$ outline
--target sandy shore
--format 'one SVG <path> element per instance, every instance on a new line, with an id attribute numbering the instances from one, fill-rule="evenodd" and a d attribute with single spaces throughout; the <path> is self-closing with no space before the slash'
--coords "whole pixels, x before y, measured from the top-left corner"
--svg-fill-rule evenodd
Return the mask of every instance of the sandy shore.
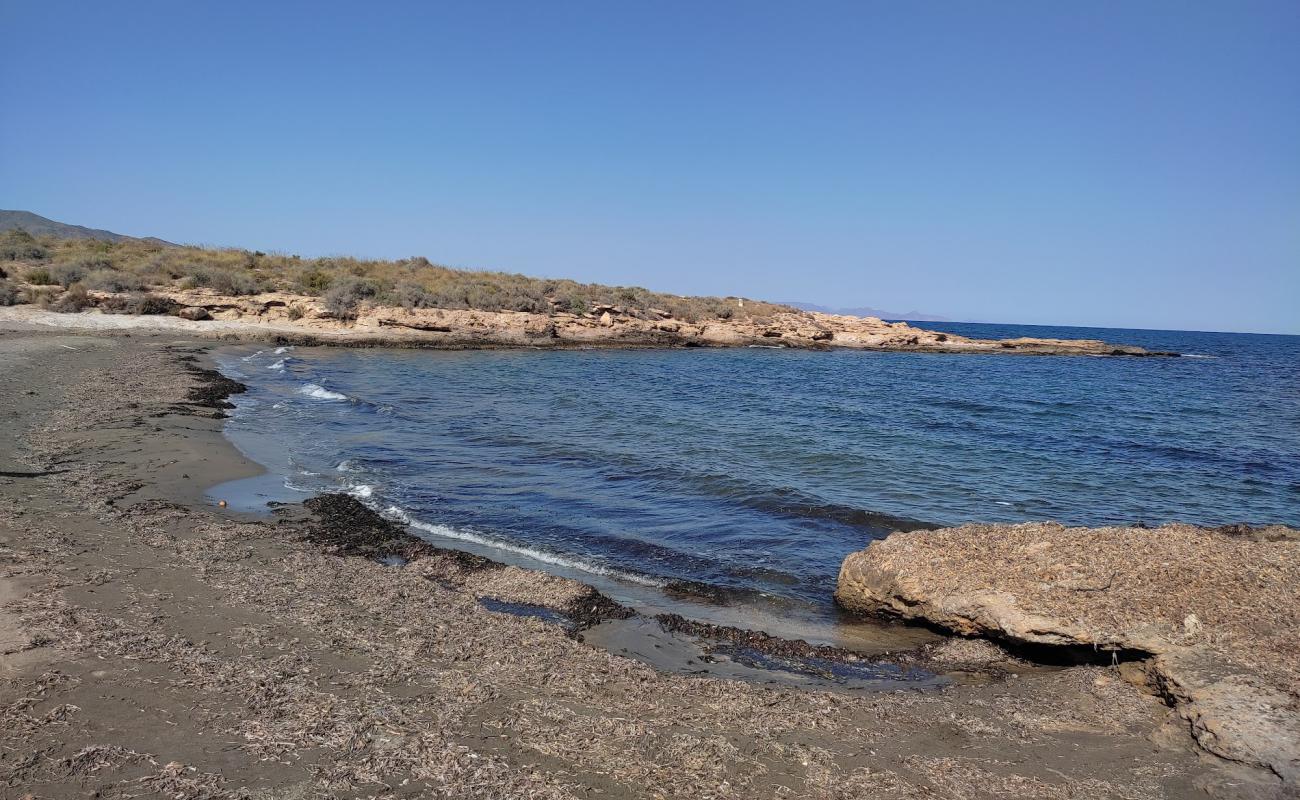
<path id="1" fill-rule="evenodd" d="M 56 333 L 10 324 L 0 335 L 0 797 L 253 797 L 1108 798 L 1268 797 L 1270 789 L 1239 768 L 1194 749 L 1177 714 L 1106 667 L 1034 668 L 984 642 L 958 639 L 894 657 L 896 663 L 978 676 L 937 688 L 869 692 L 795 688 L 663 671 L 595 646 L 577 631 L 585 607 L 598 617 L 621 613 L 571 581 L 437 552 L 404 551 L 405 566 L 386 566 L 372 558 L 410 545 L 391 531 L 344 523 L 344 508 L 292 508 L 272 519 L 240 518 L 209 505 L 205 487 L 258 471 L 220 437 L 219 398 L 203 370 L 205 344 L 181 333 L 106 337 Z M 562 612 L 557 621 L 507 612 L 518 602 Z M 360 551 L 356 531 L 374 534 Z"/>

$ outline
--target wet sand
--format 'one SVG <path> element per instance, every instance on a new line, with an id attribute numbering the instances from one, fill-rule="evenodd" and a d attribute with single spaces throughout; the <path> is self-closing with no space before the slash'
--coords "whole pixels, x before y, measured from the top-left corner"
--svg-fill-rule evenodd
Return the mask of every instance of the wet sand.
<path id="1" fill-rule="evenodd" d="M 661 670 L 619 652 L 693 645 L 641 615 L 576 628 L 517 605 L 550 609 L 589 595 L 575 582 L 514 567 L 470 568 L 462 557 L 433 553 L 390 566 L 312 534 L 330 520 L 299 506 L 265 518 L 214 508 L 207 487 L 259 472 L 221 437 L 220 399 L 202 396 L 205 343 L 166 336 L 97 337 L 0 327 L 0 797 L 257 797 L 1106 798 L 1267 797 L 1269 789 L 1229 764 L 1193 750 L 1178 716 L 1106 667 L 1033 668 L 983 642 L 955 639 L 886 662 L 937 672 L 966 672 L 979 678 L 874 692 L 736 680 L 727 661 L 702 662 L 698 674 Z"/>

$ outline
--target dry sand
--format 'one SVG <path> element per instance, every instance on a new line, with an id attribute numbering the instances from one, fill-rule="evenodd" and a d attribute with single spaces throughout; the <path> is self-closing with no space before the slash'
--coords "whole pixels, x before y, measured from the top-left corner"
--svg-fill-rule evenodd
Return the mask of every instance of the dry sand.
<path id="1" fill-rule="evenodd" d="M 474 585 L 427 558 L 392 568 L 312 539 L 310 519 L 244 519 L 204 504 L 205 486 L 257 471 L 222 440 L 217 409 L 190 398 L 206 383 L 182 358 L 202 357 L 202 344 L 145 336 L 101 338 L 38 331 L 0 327 L 0 710 L 0 797 L 130 797 L 861 798 L 1160 798 L 1277 796 L 1276 787 L 1191 747 L 1176 714 L 1105 667 L 1014 671 L 1016 662 L 990 645 L 957 640 L 916 656 L 930 664 L 1001 664 L 985 681 L 925 691 L 863 693 L 800 690 L 663 672 L 579 641 L 556 624 L 487 610 L 475 594 L 541 589 L 564 599 L 574 587 L 502 570 Z"/>

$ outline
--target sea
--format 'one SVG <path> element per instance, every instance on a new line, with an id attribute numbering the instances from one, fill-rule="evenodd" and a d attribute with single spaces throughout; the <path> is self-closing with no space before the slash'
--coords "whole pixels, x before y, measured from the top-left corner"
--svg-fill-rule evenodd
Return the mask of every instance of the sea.
<path id="1" fill-rule="evenodd" d="M 347 492 L 434 542 L 587 580 L 618 598 L 663 609 L 694 603 L 725 622 L 833 620 L 832 592 L 843 556 L 895 531 L 978 522 L 1058 521 L 1070 525 L 1282 523 L 1300 527 L 1300 336 L 942 323 L 922 323 L 923 327 L 983 338 L 1030 336 L 1099 339 L 1183 354 L 1177 358 L 920 354 L 782 349 L 518 350 L 451 351 L 233 346 L 215 352 L 221 372 L 248 385 L 224 427 L 228 438 L 267 474 L 211 490 L 240 510 L 255 511 L 322 492 Z"/>

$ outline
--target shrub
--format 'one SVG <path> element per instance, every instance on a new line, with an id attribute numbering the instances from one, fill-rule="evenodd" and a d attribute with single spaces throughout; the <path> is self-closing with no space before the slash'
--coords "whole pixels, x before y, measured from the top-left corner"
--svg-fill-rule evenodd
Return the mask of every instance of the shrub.
<path id="1" fill-rule="evenodd" d="M 80 263 L 64 263 L 51 266 L 48 272 L 53 282 L 67 289 L 81 281 L 88 271 Z"/>
<path id="2" fill-rule="evenodd" d="M 289 307 L 287 311 L 288 320 L 295 321 L 301 318 L 306 314 L 301 306 L 295 304 Z"/>
<path id="3" fill-rule="evenodd" d="M 354 319 L 362 300 L 373 298 L 378 294 L 378 288 L 374 283 L 356 278 L 348 278 L 339 282 L 324 295 L 325 306 L 333 315 L 340 319 Z"/>
<path id="4" fill-rule="evenodd" d="M 216 268 L 199 267 L 191 273 L 190 277 L 194 286 L 198 286 L 210 288 L 223 295 L 240 296 L 257 294 L 260 289 L 256 280 L 250 276 Z"/>
<path id="5" fill-rule="evenodd" d="M 418 284 L 407 282 L 398 284 L 391 290 L 380 297 L 381 304 L 399 306 L 410 310 L 435 307 L 434 297 L 424 287 Z"/>
<path id="6" fill-rule="evenodd" d="M 63 291 L 57 286 L 34 286 L 28 288 L 23 292 L 22 301 L 44 307 L 49 306 L 53 300 L 59 296 Z"/>
<path id="7" fill-rule="evenodd" d="M 146 283 L 134 274 L 108 270 L 97 270 L 86 275 L 82 282 L 88 289 L 116 293 L 142 290 L 146 288 Z"/>
<path id="8" fill-rule="evenodd" d="M 77 313 L 95 304 L 89 297 L 85 287 L 78 283 L 73 283 L 51 307 L 52 311 L 68 313 Z"/>
<path id="9" fill-rule="evenodd" d="M 7 231 L 0 235 L 0 260 L 8 261 L 25 260 L 44 260 L 49 252 L 30 233 L 20 228 Z"/>
<path id="10" fill-rule="evenodd" d="M 0 279 L 0 306 L 9 306 L 18 304 L 20 301 L 20 293 L 16 287 L 7 280 Z"/>
<path id="11" fill-rule="evenodd" d="M 159 315 L 171 313 L 179 304 L 167 298 L 147 293 L 135 293 L 124 297 L 114 297 L 105 299 L 99 306 L 107 312 L 138 315 Z"/>
<path id="12" fill-rule="evenodd" d="M 27 271 L 24 275 L 24 280 L 29 283 L 35 285 L 50 285 L 57 284 L 57 280 L 53 277 L 48 269 L 42 267 Z"/>
<path id="13" fill-rule="evenodd" d="M 586 300 L 579 295 L 573 294 L 560 299 L 555 303 L 556 310 L 577 314 L 587 313 L 588 307 Z"/>
<path id="14" fill-rule="evenodd" d="M 317 296 L 324 294 L 330 287 L 333 282 L 332 276 L 316 267 L 301 274 L 296 282 L 296 286 L 302 293 Z"/>

